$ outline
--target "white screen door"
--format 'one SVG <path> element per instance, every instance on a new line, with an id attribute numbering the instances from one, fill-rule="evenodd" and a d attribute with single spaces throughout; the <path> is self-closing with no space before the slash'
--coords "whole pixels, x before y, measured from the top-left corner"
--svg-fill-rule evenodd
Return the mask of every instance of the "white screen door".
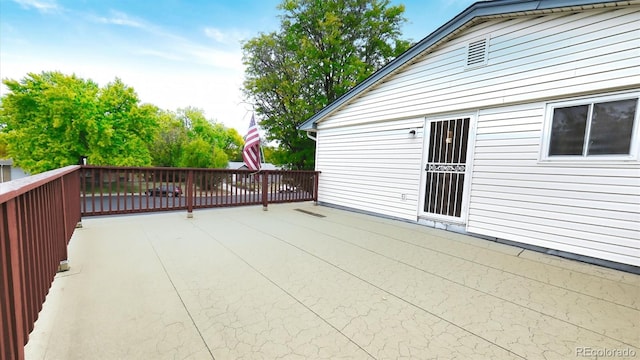
<path id="1" fill-rule="evenodd" d="M 460 219 L 463 214 L 463 203 L 465 192 L 465 177 L 467 166 L 467 152 L 470 123 L 470 117 L 462 117 L 443 120 L 427 121 L 428 131 L 426 142 L 425 157 L 426 161 L 424 183 L 424 202 L 421 210 L 422 214 L 427 216 L 432 215 L 436 217 L 456 218 Z"/>

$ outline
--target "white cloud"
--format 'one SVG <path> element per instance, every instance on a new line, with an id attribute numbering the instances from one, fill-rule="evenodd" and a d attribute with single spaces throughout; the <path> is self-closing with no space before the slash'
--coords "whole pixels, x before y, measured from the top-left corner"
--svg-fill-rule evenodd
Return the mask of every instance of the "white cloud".
<path id="1" fill-rule="evenodd" d="M 241 49 L 239 40 L 243 35 L 242 31 L 207 28 L 205 32 L 193 37 L 173 32 L 157 23 L 119 11 L 90 14 L 82 11 L 74 11 L 71 19 L 84 20 L 83 29 L 91 29 L 91 23 L 121 26 L 131 28 L 125 32 L 104 30 L 86 32 L 101 35 L 105 40 L 98 42 L 87 42 L 87 48 L 64 48 L 64 42 L 60 42 L 61 48 L 40 48 L 39 43 L 34 42 L 29 46 L 16 46 L 17 38 L 13 38 L 11 48 L 3 49 L 2 58 L 2 76 L 19 80 L 29 72 L 60 71 L 66 74 L 74 73 L 83 79 L 92 79 L 103 86 L 117 77 L 136 90 L 141 101 L 150 103 L 169 110 L 191 106 L 203 109 L 207 118 L 215 118 L 227 126 L 236 128 L 242 133 L 248 125 L 247 105 L 242 103 L 243 97 L 241 90 L 244 74 Z M 0 85 L 0 97 L 8 90 Z M 79 33 L 76 41 L 84 38 Z M 109 43 L 107 49 L 100 44 Z"/>
<path id="2" fill-rule="evenodd" d="M 218 29 L 214 28 L 205 28 L 204 31 L 206 36 L 207 36 L 215 40 L 215 41 L 224 43 L 226 40 L 226 36 L 223 32 Z"/>
<path id="3" fill-rule="evenodd" d="M 117 11 L 111 10 L 111 16 L 107 17 L 90 16 L 94 21 L 105 24 L 112 24 L 116 25 L 127 26 L 137 28 L 144 28 L 145 26 L 144 21 L 137 19 L 131 17 L 125 13 Z"/>
<path id="4" fill-rule="evenodd" d="M 209 47 L 206 47 L 198 45 L 189 44 L 184 47 L 184 54 L 188 56 L 193 62 L 204 65 L 241 72 L 245 69 L 242 63 L 242 55 L 240 51 L 227 51 Z"/>
<path id="5" fill-rule="evenodd" d="M 222 30 L 217 28 L 211 27 L 205 27 L 204 30 L 204 34 L 208 37 L 219 43 L 224 44 L 238 44 L 244 39 L 250 35 L 248 33 L 236 30 Z"/>
<path id="6" fill-rule="evenodd" d="M 230 70 L 240 72 L 244 72 L 244 67 L 242 63 L 242 54 L 239 41 L 230 42 L 230 37 L 226 35 L 221 35 L 232 46 L 213 46 L 197 42 L 178 35 L 167 32 L 156 26 L 150 25 L 144 27 L 145 31 L 152 35 L 157 39 L 152 46 L 148 46 L 142 51 L 137 51 L 138 53 L 162 58 L 166 60 L 178 61 L 208 66 L 220 69 Z"/>
<path id="7" fill-rule="evenodd" d="M 186 59 L 182 56 L 177 55 L 175 52 L 170 52 L 162 51 L 154 49 L 146 49 L 142 48 L 144 49 L 136 49 L 136 52 L 141 55 L 150 56 L 159 58 L 172 61 L 185 61 Z"/>
<path id="8" fill-rule="evenodd" d="M 205 28 L 204 32 L 206 36 L 215 40 L 221 46 L 213 46 L 192 40 L 168 31 L 160 26 L 146 20 L 133 17 L 123 12 L 112 10 L 109 16 L 98 16 L 92 15 L 88 16 L 89 20 L 97 23 L 123 25 L 136 28 L 151 36 L 152 41 L 147 41 L 144 47 L 140 49 L 140 41 L 131 42 L 135 37 L 121 39 L 120 48 L 127 48 L 131 54 L 154 57 L 184 64 L 196 64 L 221 69 L 231 70 L 235 72 L 243 72 L 242 55 L 239 41 L 248 35 L 237 30 L 224 31 L 211 27 Z"/>
<path id="9" fill-rule="evenodd" d="M 242 103 L 242 94 L 240 90 L 243 79 L 243 72 L 195 66 L 185 66 L 163 65 L 156 63 L 143 64 L 138 62 L 130 62 L 130 59 L 103 59 L 97 57 L 78 62 L 74 55 L 69 53 L 55 56 L 48 56 L 46 60 L 36 58 L 32 56 L 13 56 L 3 53 L 3 78 L 19 80 L 25 77 L 28 72 L 38 73 L 45 71 L 60 71 L 66 74 L 75 74 L 84 79 L 90 79 L 103 86 L 118 77 L 126 84 L 134 88 L 142 102 L 153 104 L 167 110 L 174 110 L 191 106 L 204 110 L 206 117 L 215 119 L 230 127 L 235 128 L 242 133 L 248 125 L 247 106 Z M 4 85 L 0 87 L 0 96 L 5 95 L 8 90 Z"/>
<path id="10" fill-rule="evenodd" d="M 25 9 L 35 8 L 37 10 L 44 13 L 55 12 L 62 9 L 58 5 L 55 0 L 12 0 Z"/>

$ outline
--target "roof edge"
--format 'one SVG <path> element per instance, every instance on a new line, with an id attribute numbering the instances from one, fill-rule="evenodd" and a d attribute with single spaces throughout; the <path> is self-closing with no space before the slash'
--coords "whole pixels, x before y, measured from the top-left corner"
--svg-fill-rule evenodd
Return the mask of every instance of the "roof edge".
<path id="1" fill-rule="evenodd" d="M 435 44 L 464 26 L 476 18 L 520 12 L 579 6 L 620 2 L 620 0 L 501 0 L 486 1 L 476 2 L 437 29 L 355 86 L 333 102 L 329 104 L 298 126 L 298 130 L 309 131 L 315 131 L 317 122 L 339 109 L 343 105 L 409 62 Z"/>

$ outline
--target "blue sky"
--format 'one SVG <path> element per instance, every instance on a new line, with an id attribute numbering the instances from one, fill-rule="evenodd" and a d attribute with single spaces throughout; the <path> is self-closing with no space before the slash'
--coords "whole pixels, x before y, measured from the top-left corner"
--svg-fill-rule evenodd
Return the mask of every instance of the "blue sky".
<path id="1" fill-rule="evenodd" d="M 75 74 L 103 85 L 118 77 L 126 84 L 133 87 L 141 100 L 169 110 L 190 106 L 203 109 L 208 119 L 215 119 L 243 134 L 248 126 L 250 106 L 243 103 L 241 89 L 244 74 L 240 41 L 279 29 L 278 8 L 279 0 L 49 0 L 0 0 L 0 78 L 21 79 L 28 73 L 57 70 L 67 74 Z M 424 37 L 472 4 L 475 0 L 391 0 L 391 4 L 405 4 L 408 22 L 403 28 L 403 37 L 416 41 Z M 7 89 L 2 85 L 0 93 L 5 94 Z"/>

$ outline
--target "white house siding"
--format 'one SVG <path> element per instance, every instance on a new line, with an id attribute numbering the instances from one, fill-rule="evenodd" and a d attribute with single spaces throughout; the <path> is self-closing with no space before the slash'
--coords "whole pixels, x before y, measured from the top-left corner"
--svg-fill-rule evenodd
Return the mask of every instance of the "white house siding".
<path id="1" fill-rule="evenodd" d="M 29 176 L 23 169 L 16 167 L 11 167 L 11 180 L 14 180 L 22 178 Z"/>
<path id="2" fill-rule="evenodd" d="M 597 93 L 605 89 L 620 88 L 640 84 L 640 5 L 624 8 L 595 9 L 571 14 L 563 13 L 511 19 L 493 19 L 469 28 L 448 42 L 442 44 L 433 52 L 422 57 L 318 123 L 318 129 L 366 123 L 499 106 L 506 104 L 563 97 L 569 94 Z M 466 45 L 470 40 L 489 36 L 488 65 L 469 69 L 464 66 L 466 58 Z"/>
<path id="3" fill-rule="evenodd" d="M 419 190 L 418 186 L 421 174 L 422 132 L 423 118 L 414 119 L 330 129 L 321 132 L 318 137 L 316 168 L 322 172 L 319 184 L 319 200 L 324 203 L 328 203 L 415 221 Z M 420 126 L 415 137 L 410 136 L 409 129 Z"/>
<path id="4" fill-rule="evenodd" d="M 319 201 L 415 220 L 422 200 L 418 198 L 422 169 L 421 154 L 422 139 L 408 140 L 405 128 L 423 125 L 415 120 L 446 114 L 458 114 L 478 111 L 477 138 L 473 146 L 474 160 L 467 230 L 476 233 L 640 266 L 638 245 L 639 163 L 582 165 L 548 164 L 538 161 L 545 101 L 640 88 L 640 5 L 621 8 L 577 9 L 571 12 L 489 19 L 461 31 L 318 122 L 317 169 L 321 171 Z M 487 65 L 475 68 L 465 68 L 467 42 L 480 38 L 488 38 Z M 408 200 L 402 201 L 401 194 L 407 194 Z"/>
<path id="5" fill-rule="evenodd" d="M 544 119 L 545 103 L 535 103 L 480 111 L 478 117 L 467 231 L 475 233 L 603 259 L 640 266 L 640 165 L 636 162 L 614 162 L 610 164 L 595 164 L 591 162 L 557 163 L 539 163 L 540 142 Z"/>

